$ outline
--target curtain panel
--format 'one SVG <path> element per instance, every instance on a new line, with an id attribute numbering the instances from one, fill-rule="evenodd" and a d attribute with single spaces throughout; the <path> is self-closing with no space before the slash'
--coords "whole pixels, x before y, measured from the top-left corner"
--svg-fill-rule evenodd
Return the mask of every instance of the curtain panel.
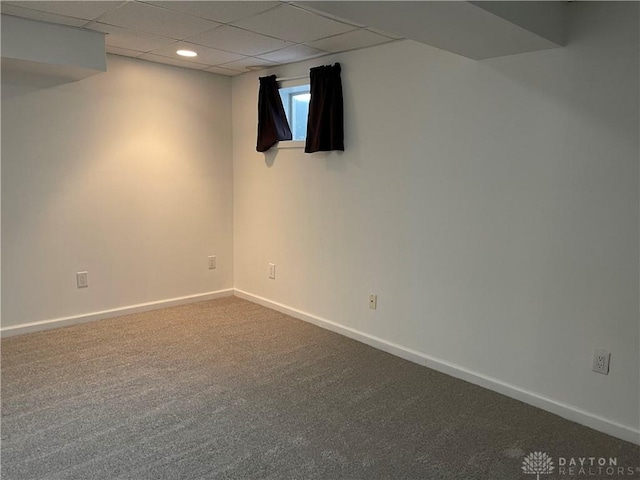
<path id="1" fill-rule="evenodd" d="M 264 152 L 268 150 L 279 141 L 292 140 L 292 134 L 286 116 L 279 93 L 275 75 L 265 77 L 259 77 L 260 83 L 258 101 L 258 124 L 257 143 L 256 150 L 259 152 Z"/>
<path id="2" fill-rule="evenodd" d="M 310 68 L 310 97 L 305 153 L 335 150 L 344 151 L 344 131 L 343 98 L 341 79 L 341 67 L 339 63 L 332 65 Z"/>

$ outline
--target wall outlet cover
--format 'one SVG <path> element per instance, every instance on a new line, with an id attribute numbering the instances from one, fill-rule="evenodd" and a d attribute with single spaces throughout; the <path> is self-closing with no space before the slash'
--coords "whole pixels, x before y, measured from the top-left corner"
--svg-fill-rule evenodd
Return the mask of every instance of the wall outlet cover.
<path id="1" fill-rule="evenodd" d="M 594 353 L 592 370 L 595 372 L 607 375 L 609 373 L 610 353 L 604 350 L 595 350 Z"/>
<path id="2" fill-rule="evenodd" d="M 87 271 L 83 271 L 81 272 L 77 272 L 76 274 L 77 284 L 77 288 L 87 288 L 88 286 L 88 273 Z"/>
<path id="3" fill-rule="evenodd" d="M 369 294 L 369 308 L 374 310 L 377 309 L 377 295 L 375 294 Z"/>

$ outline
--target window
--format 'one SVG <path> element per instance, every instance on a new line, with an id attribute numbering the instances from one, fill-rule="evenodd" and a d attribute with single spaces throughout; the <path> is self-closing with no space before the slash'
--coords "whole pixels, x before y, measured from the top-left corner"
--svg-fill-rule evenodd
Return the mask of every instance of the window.
<path id="1" fill-rule="evenodd" d="M 306 138 L 307 124 L 310 96 L 310 84 L 288 87 L 279 89 L 279 91 L 292 135 L 292 141 L 304 141 Z"/>

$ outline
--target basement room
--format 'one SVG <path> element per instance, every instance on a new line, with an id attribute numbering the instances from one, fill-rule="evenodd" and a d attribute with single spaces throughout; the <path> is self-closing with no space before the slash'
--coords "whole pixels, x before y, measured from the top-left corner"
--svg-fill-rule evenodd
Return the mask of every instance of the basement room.
<path id="1" fill-rule="evenodd" d="M 640 3 L 617 1 L 150 1 L 1 1 L 1 407 L 0 476 L 7 480 L 263 480 L 560 480 L 640 478 Z"/>

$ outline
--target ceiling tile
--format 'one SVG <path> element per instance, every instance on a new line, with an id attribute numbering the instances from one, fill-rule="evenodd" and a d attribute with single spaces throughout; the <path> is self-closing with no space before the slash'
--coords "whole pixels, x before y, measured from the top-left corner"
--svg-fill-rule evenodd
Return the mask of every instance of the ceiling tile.
<path id="1" fill-rule="evenodd" d="M 346 32 L 355 29 L 356 27 L 332 20 L 289 5 L 281 5 L 281 6 L 255 16 L 232 23 L 242 28 L 278 38 L 298 43 L 303 43 Z"/>
<path id="2" fill-rule="evenodd" d="M 214 28 L 221 24 L 151 5 L 134 2 L 127 4 L 100 17 L 100 22 L 132 29 L 147 33 L 179 39 L 183 39 Z"/>
<path id="3" fill-rule="evenodd" d="M 87 20 L 63 16 L 46 12 L 24 8 L 2 2 L 1 5 L 1 10 L 2 14 L 12 15 L 28 19 L 78 27 L 85 25 L 88 21 Z M 24 4 L 29 2 L 20 2 Z"/>
<path id="4" fill-rule="evenodd" d="M 391 41 L 392 39 L 364 29 L 354 31 L 308 43 L 309 46 L 330 52 L 338 52 L 372 46 Z"/>
<path id="5" fill-rule="evenodd" d="M 222 23 L 227 23 L 258 14 L 279 5 L 279 2 L 273 1 L 239 1 L 148 1 L 143 3 L 149 3 L 158 6 Z"/>
<path id="6" fill-rule="evenodd" d="M 19 1 L 8 3 L 22 7 L 65 16 L 89 20 L 93 20 L 110 10 L 114 9 L 119 5 L 123 3 L 122 1 Z"/>
<path id="7" fill-rule="evenodd" d="M 242 55 L 197 45 L 186 42 L 180 42 L 152 51 L 153 54 L 179 59 L 185 58 L 177 55 L 176 51 L 181 49 L 192 50 L 198 53 L 198 57 L 194 57 L 194 62 L 200 63 L 212 66 L 237 60 L 238 60 L 244 57 Z"/>
<path id="8" fill-rule="evenodd" d="M 347 19 L 320 9 L 314 8 L 303 2 L 290 1 L 289 3 L 301 9 L 320 15 L 324 17 L 331 18 L 337 20 L 341 22 L 346 22 L 355 26 L 356 27 L 365 28 L 367 25 L 357 23 Z M 366 8 L 366 4 L 362 5 Z"/>
<path id="9" fill-rule="evenodd" d="M 369 30 L 375 33 L 382 34 L 380 35 L 386 36 L 392 39 L 404 39 L 404 37 L 398 35 L 393 33 L 380 30 L 375 28 L 369 27 L 367 27 L 367 30 Z"/>
<path id="10" fill-rule="evenodd" d="M 266 60 L 260 58 L 252 57 L 246 57 L 242 59 L 232 62 L 227 63 L 220 65 L 221 67 L 236 70 L 240 72 L 246 72 L 262 68 L 266 68 L 270 67 L 277 66 L 277 63 Z"/>
<path id="11" fill-rule="evenodd" d="M 298 61 L 318 56 L 327 53 L 321 50 L 309 47 L 305 45 L 296 45 L 278 51 L 269 53 L 261 56 L 261 58 L 280 64 Z"/>
<path id="12" fill-rule="evenodd" d="M 130 57 L 138 57 L 144 53 L 139 51 L 131 50 L 107 45 L 106 48 L 106 52 L 112 54 Z"/>
<path id="13" fill-rule="evenodd" d="M 201 70 L 207 68 L 207 65 L 197 63 L 179 59 L 175 58 L 166 57 L 149 53 L 146 53 L 137 58 L 144 60 L 175 66 L 192 69 Z"/>
<path id="14" fill-rule="evenodd" d="M 207 68 L 204 71 L 211 73 L 213 73 L 226 76 L 234 76 L 239 75 L 244 72 L 242 72 L 234 70 L 227 69 L 220 67 L 215 66 Z"/>
<path id="15" fill-rule="evenodd" d="M 105 41 L 108 46 L 123 48 L 131 50 L 135 50 L 143 52 L 148 52 L 177 42 L 174 39 L 141 33 L 119 27 L 93 22 L 85 28 L 106 33 Z"/>
<path id="16" fill-rule="evenodd" d="M 325 14 L 317 14 L 288 1 L 219 1 L 99 0 L 65 1 L 0 1 L 1 13 L 41 21 L 84 28 L 106 33 L 105 41 L 108 53 L 132 57 L 143 57 L 147 60 L 190 68 L 205 69 L 211 67 L 211 73 L 231 75 L 259 68 L 266 68 L 322 55 L 329 51 L 336 52 L 380 44 L 392 40 L 395 36 L 369 28 L 361 28 L 337 17 L 328 18 Z M 200 55 L 193 61 L 177 56 L 176 51 L 181 47 L 197 51 Z"/>
<path id="17" fill-rule="evenodd" d="M 252 32 L 235 27 L 225 25 L 204 33 L 188 38 L 189 42 L 197 44 L 229 51 L 247 55 L 256 55 L 280 49 L 293 45 L 293 43 Z"/>

